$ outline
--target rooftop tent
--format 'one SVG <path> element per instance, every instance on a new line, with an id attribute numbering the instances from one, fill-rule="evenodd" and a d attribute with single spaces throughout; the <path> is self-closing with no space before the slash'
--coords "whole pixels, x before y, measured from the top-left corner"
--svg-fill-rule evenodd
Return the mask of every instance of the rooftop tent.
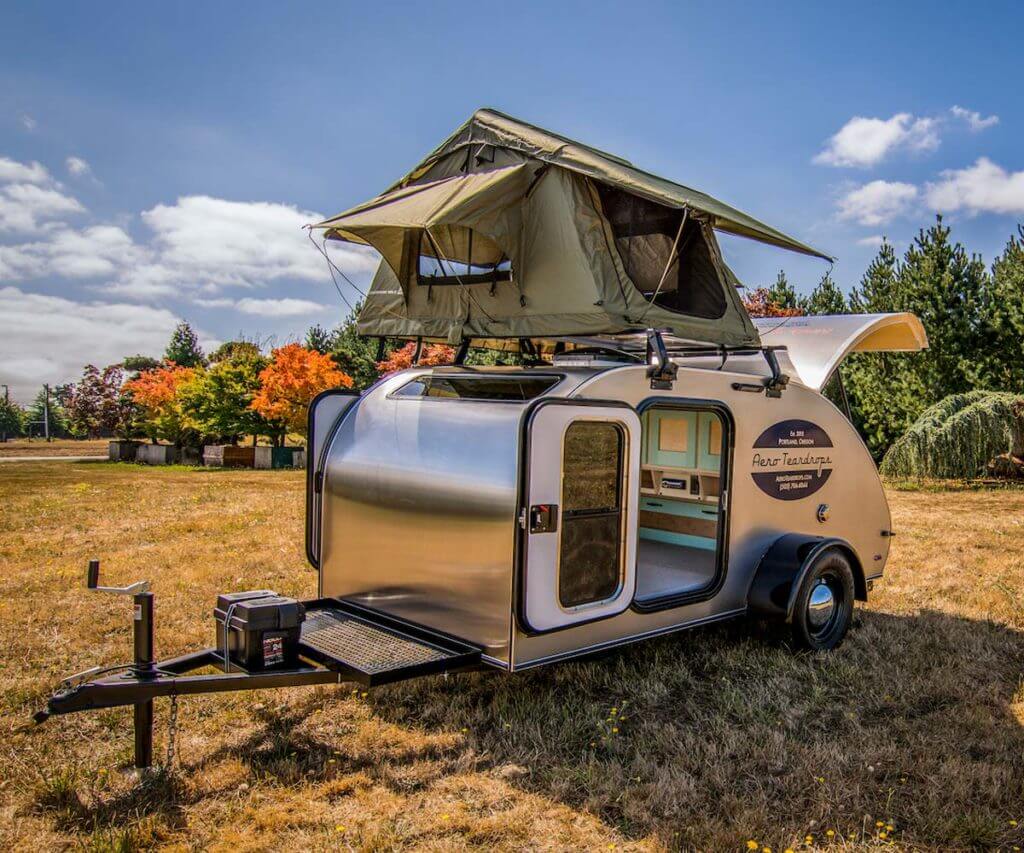
<path id="1" fill-rule="evenodd" d="M 330 238 L 372 245 L 383 256 L 356 324 L 361 335 L 434 338 L 456 343 L 464 339 L 492 340 L 617 333 L 656 326 L 685 339 L 733 346 L 756 345 L 760 339 L 737 294 L 735 278 L 723 262 L 714 233 L 716 229 L 823 258 L 827 256 L 702 193 L 640 171 L 627 161 L 489 110 L 480 110 L 425 160 L 381 196 L 315 225 Z"/>

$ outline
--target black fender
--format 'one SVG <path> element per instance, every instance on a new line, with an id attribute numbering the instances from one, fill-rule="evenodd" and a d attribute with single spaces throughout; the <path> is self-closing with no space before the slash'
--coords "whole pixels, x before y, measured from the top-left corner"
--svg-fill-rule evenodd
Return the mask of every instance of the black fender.
<path id="1" fill-rule="evenodd" d="M 804 578 L 820 554 L 826 550 L 834 548 L 841 550 L 850 560 L 854 575 L 855 599 L 862 601 L 867 600 L 867 586 L 862 566 L 855 552 L 848 542 L 836 537 L 822 537 L 805 534 L 791 533 L 780 536 L 768 549 L 759 562 L 748 593 L 748 611 L 759 615 L 788 621 L 791 617 L 797 593 Z"/>

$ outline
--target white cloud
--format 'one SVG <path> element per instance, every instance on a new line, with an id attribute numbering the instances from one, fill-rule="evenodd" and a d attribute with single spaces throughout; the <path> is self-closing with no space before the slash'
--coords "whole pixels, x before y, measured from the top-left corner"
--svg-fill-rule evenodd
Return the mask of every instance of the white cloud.
<path id="1" fill-rule="evenodd" d="M 181 197 L 174 205 L 159 205 L 142 214 L 143 221 L 153 232 L 149 262 L 125 272 L 111 287 L 114 292 L 141 297 L 192 290 L 214 294 L 226 287 L 256 287 L 279 279 L 323 281 L 328 274 L 323 259 L 312 247 L 302 226 L 322 218 L 320 214 L 288 205 L 264 202 L 239 202 L 202 196 Z M 377 254 L 357 246 L 346 246 L 334 252 L 338 264 L 349 273 L 369 272 L 376 267 Z"/>
<path id="2" fill-rule="evenodd" d="M 839 219 L 852 220 L 867 226 L 876 226 L 884 224 L 909 211 L 918 196 L 918 188 L 911 184 L 876 180 L 851 190 L 841 197 L 838 203 Z"/>
<path id="3" fill-rule="evenodd" d="M 144 250 L 137 246 L 123 229 L 109 225 L 98 225 L 79 230 L 67 229 L 55 231 L 45 240 L 6 246 L 0 245 L 0 280 L 16 281 L 52 275 L 75 279 L 82 279 L 115 276 L 144 257 Z"/>
<path id="4" fill-rule="evenodd" d="M 85 176 L 91 174 L 91 168 L 88 162 L 82 158 L 75 156 L 69 156 L 65 162 L 66 168 L 70 175 L 77 177 Z"/>
<path id="5" fill-rule="evenodd" d="M 998 124 L 1000 119 L 998 115 L 993 115 L 983 118 L 980 112 L 974 111 L 955 105 L 949 111 L 955 118 L 960 119 L 966 122 L 972 132 L 978 132 Z"/>
<path id="6" fill-rule="evenodd" d="M 874 248 L 880 247 L 886 238 L 882 235 L 870 235 L 857 240 L 857 245 Z"/>
<path id="7" fill-rule="evenodd" d="M 30 115 L 26 113 L 22 113 L 18 115 L 19 122 L 26 131 L 32 132 L 38 127 L 38 121 Z"/>
<path id="8" fill-rule="evenodd" d="M 63 193 L 58 189 L 25 183 L 16 183 L 0 187 L 0 231 L 29 232 L 37 230 L 45 220 L 59 219 L 68 215 L 85 212 L 85 208 L 74 198 Z"/>
<path id="9" fill-rule="evenodd" d="M 50 182 L 51 178 L 47 169 L 38 162 L 22 163 L 0 155 L 0 183 L 19 183 L 46 184 Z"/>
<path id="10" fill-rule="evenodd" d="M 30 400 L 43 382 L 58 384 L 78 379 L 84 365 L 90 363 L 100 366 L 120 361 L 125 355 L 139 353 L 160 356 L 179 318 L 166 309 L 120 303 L 78 302 L 64 298 L 28 293 L 13 287 L 0 288 L 0 382 L 10 384 L 12 396 L 24 402 Z"/>
<path id="11" fill-rule="evenodd" d="M 927 203 L 935 210 L 949 212 L 963 209 L 972 214 L 985 212 L 1018 215 L 1024 213 L 1024 171 L 1010 172 L 985 157 L 981 157 L 973 165 L 963 169 L 943 171 L 938 182 L 928 184 L 925 191 Z"/>
<path id="12" fill-rule="evenodd" d="M 38 162 L 22 163 L 0 155 L 0 232 L 30 232 L 41 228 L 45 222 L 85 211 L 84 207 L 74 198 L 64 193 L 60 184 L 54 181 L 48 170 Z"/>
<path id="13" fill-rule="evenodd" d="M 215 298 L 197 298 L 193 301 L 200 306 L 208 308 L 231 309 L 245 314 L 264 317 L 286 317 L 309 316 L 320 313 L 333 311 L 332 307 L 308 300 L 291 298 L 244 298 L 236 300 L 223 297 Z"/>
<path id="14" fill-rule="evenodd" d="M 308 300 L 291 298 L 267 299 L 244 298 L 237 301 L 234 307 L 239 311 L 245 314 L 268 317 L 285 317 L 308 316 L 320 313 L 332 311 L 332 307 Z"/>
<path id="15" fill-rule="evenodd" d="M 834 135 L 828 140 L 824 149 L 814 157 L 814 163 L 835 166 L 869 167 L 878 163 L 894 150 L 905 149 L 916 151 L 934 150 L 939 146 L 938 121 L 932 118 L 916 117 L 909 113 L 899 113 L 888 119 L 871 118 L 858 116 L 853 117 Z"/>

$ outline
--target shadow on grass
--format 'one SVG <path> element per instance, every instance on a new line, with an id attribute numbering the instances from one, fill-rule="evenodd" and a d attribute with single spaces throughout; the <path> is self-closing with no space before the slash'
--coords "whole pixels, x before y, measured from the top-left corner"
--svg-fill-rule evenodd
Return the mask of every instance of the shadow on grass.
<path id="1" fill-rule="evenodd" d="M 927 611 L 909 617 L 861 610 L 846 644 L 830 655 L 794 654 L 774 627 L 742 621 L 642 642 L 593 658 L 511 675 L 486 672 L 431 678 L 377 689 L 368 696 L 369 713 L 346 729 L 351 691 L 319 691 L 270 710 L 255 710 L 257 728 L 242 741 L 213 751 L 183 773 L 198 774 L 224 760 L 239 761 L 253 778 L 276 786 L 309 783 L 360 773 L 400 794 L 429 786 L 446 774 L 469 769 L 483 773 L 486 784 L 515 788 L 592 813 L 630 839 L 654 837 L 669 848 L 723 848 L 755 837 L 779 849 L 831 828 L 841 838 L 874 843 L 880 834 L 910 847 L 1010 847 L 1023 841 L 1009 819 L 1022 819 L 1024 727 L 1014 712 L 1024 670 L 1024 633 L 996 624 Z M 141 789 L 97 806 L 39 802 L 41 808 L 80 828 L 109 826 L 154 813 L 180 826 L 183 807 L 199 798 L 168 778 L 163 788 Z"/>

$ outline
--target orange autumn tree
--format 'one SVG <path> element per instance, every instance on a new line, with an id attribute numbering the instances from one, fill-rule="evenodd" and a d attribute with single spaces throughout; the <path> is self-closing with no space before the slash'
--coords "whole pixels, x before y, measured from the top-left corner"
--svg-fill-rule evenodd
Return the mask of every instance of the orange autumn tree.
<path id="1" fill-rule="evenodd" d="M 316 395 L 327 389 L 341 387 L 350 388 L 353 384 L 352 378 L 338 368 L 330 356 L 304 347 L 295 342 L 273 350 L 271 363 L 259 373 L 260 387 L 250 407 L 268 421 L 279 425 L 278 443 L 283 444 L 285 434 L 306 432 L 308 406 Z"/>
<path id="2" fill-rule="evenodd" d="M 410 341 L 400 349 L 396 350 L 385 359 L 377 363 L 377 369 L 382 377 L 389 375 L 412 366 L 415 353 L 416 343 Z M 454 359 L 455 351 L 452 347 L 440 344 L 434 345 L 427 345 L 422 346 L 418 366 L 429 366 L 451 364 Z"/>
<path id="3" fill-rule="evenodd" d="M 196 374 L 195 368 L 180 367 L 171 362 L 166 362 L 161 366 L 141 372 L 138 377 L 125 383 L 124 389 L 142 411 L 141 429 L 154 443 L 160 438 L 176 445 L 181 444 L 187 429 L 186 422 L 178 402 L 178 389 Z"/>

